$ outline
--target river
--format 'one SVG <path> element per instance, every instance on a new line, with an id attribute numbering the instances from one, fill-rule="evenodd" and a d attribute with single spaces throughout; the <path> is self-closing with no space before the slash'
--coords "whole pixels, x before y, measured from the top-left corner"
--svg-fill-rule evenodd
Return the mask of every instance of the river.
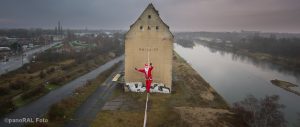
<path id="1" fill-rule="evenodd" d="M 254 60 L 248 57 L 235 54 L 214 49 L 198 44 L 191 48 L 186 48 L 174 43 L 174 48 L 177 53 L 182 57 L 219 93 L 227 102 L 231 104 L 238 101 L 243 100 L 247 95 L 251 94 L 258 98 L 263 97 L 267 95 L 273 95 L 275 94 L 280 96 L 280 103 L 285 105 L 285 108 L 283 110 L 285 117 L 288 122 L 288 126 L 293 126 L 297 119 L 297 112 L 300 113 L 300 96 L 296 95 L 278 87 L 271 84 L 269 80 L 275 79 L 284 80 L 295 84 L 300 85 L 300 77 L 299 73 L 283 69 L 276 65 L 269 63 Z"/>

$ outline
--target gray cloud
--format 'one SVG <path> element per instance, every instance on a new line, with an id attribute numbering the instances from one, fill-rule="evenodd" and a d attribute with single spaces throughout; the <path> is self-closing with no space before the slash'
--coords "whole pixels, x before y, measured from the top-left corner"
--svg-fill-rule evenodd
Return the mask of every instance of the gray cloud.
<path id="1" fill-rule="evenodd" d="M 159 11 L 162 18 L 171 28 L 172 30 L 179 31 L 231 31 L 244 29 L 247 30 L 255 30 L 279 32 L 300 32 L 300 0 L 152 0 L 155 6 Z M 36 27 L 53 28 L 60 19 L 65 28 L 85 28 L 86 25 L 89 29 L 128 29 L 130 25 L 134 22 L 149 2 L 149 0 L 65 0 L 0 0 L 0 28 L 23 27 L 29 28 L 32 27 Z"/>

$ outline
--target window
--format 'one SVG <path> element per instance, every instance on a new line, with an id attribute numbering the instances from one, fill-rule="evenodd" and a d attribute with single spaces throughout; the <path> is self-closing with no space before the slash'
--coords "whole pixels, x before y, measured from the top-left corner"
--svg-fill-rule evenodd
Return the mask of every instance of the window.
<path id="1" fill-rule="evenodd" d="M 148 26 L 148 30 L 151 30 L 151 28 L 152 27 Z"/>
<path id="2" fill-rule="evenodd" d="M 143 26 L 140 26 L 140 30 L 143 30 Z"/>
<path id="3" fill-rule="evenodd" d="M 148 19 L 151 19 L 151 15 L 148 15 Z"/>
<path id="4" fill-rule="evenodd" d="M 156 30 L 160 29 L 159 28 L 159 26 L 156 26 Z"/>

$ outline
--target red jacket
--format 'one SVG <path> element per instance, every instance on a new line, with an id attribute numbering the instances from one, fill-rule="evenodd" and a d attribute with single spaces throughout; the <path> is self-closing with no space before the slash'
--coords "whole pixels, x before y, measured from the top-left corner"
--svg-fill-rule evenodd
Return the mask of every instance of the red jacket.
<path id="1" fill-rule="evenodd" d="M 151 66 L 145 66 L 145 68 L 138 69 L 137 71 L 144 73 L 146 80 L 148 79 L 152 80 L 152 71 L 154 67 L 150 65 Z M 147 70 L 147 68 L 148 68 L 148 69 Z"/>

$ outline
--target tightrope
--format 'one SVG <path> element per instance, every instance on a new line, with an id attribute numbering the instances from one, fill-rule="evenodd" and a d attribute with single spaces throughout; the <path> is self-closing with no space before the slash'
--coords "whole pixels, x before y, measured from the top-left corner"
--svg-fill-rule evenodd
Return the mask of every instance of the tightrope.
<path id="1" fill-rule="evenodd" d="M 147 119 L 147 111 L 148 97 L 149 93 L 147 93 L 147 96 L 145 109 L 144 122 L 143 127 L 146 127 Z"/>

